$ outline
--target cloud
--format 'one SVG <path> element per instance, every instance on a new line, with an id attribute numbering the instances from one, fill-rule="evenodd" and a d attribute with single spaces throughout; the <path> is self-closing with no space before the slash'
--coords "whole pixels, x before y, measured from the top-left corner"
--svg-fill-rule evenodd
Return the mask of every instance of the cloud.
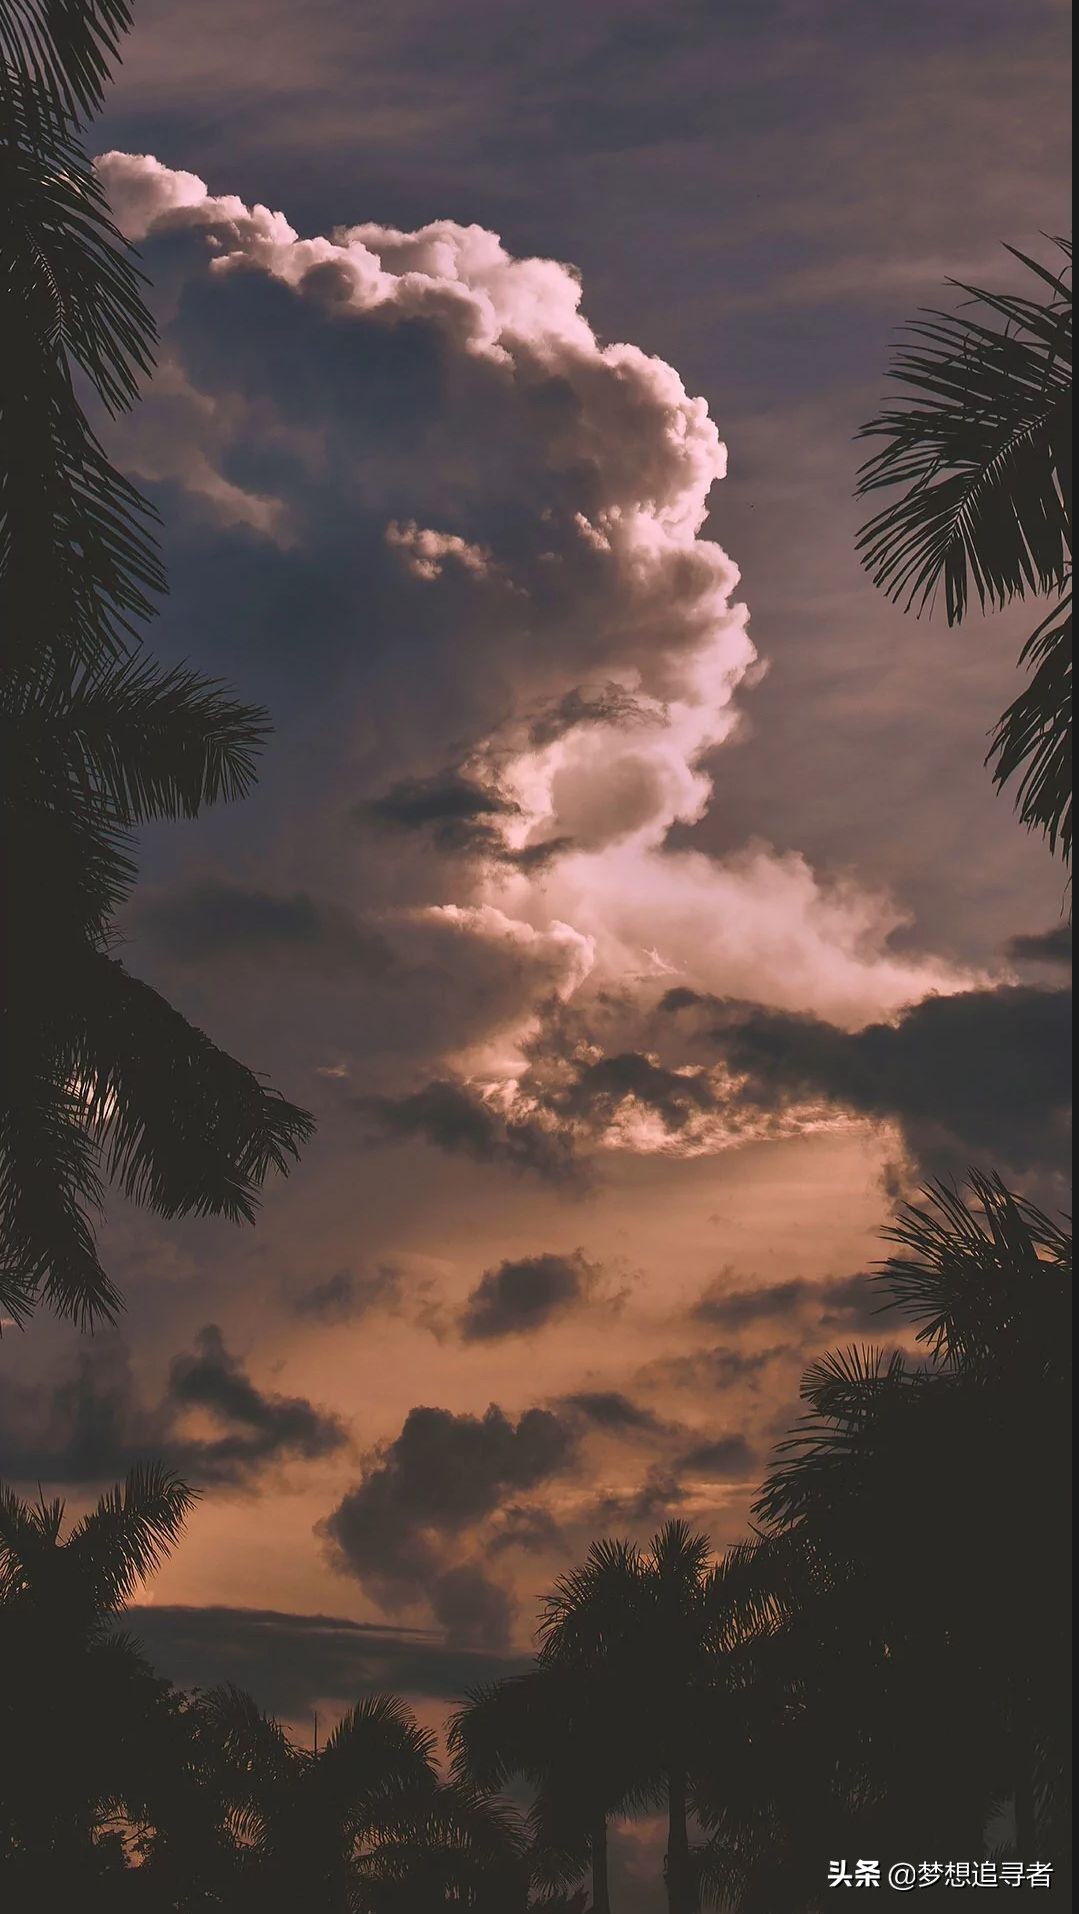
<path id="1" fill-rule="evenodd" d="M 295 1295 L 290 1303 L 295 1314 L 324 1321 L 354 1321 L 381 1310 L 397 1313 L 403 1304 L 404 1272 L 398 1265 L 385 1263 L 370 1271 L 339 1270 Z"/>
<path id="2" fill-rule="evenodd" d="M 344 968 L 369 979 L 386 977 L 394 967 L 393 953 L 379 932 L 360 925 L 341 906 L 320 902 L 301 892 L 287 896 L 225 880 L 209 879 L 171 891 L 139 896 L 135 918 L 136 928 L 154 944 L 166 948 L 171 958 L 182 963 L 214 963 L 238 961 L 261 965 L 276 961 L 302 962 L 307 969 Z"/>
<path id="3" fill-rule="evenodd" d="M 1072 926 L 1070 922 L 1059 924 L 1042 933 L 1014 936 L 1006 947 L 1006 955 L 1014 961 L 1033 962 L 1070 967 L 1072 962 Z"/>
<path id="4" fill-rule="evenodd" d="M 167 1402 L 177 1418 L 186 1410 L 201 1409 L 224 1427 L 222 1435 L 212 1438 L 173 1441 L 172 1450 L 179 1467 L 192 1469 L 202 1481 L 235 1482 L 277 1459 L 315 1460 L 339 1451 L 346 1443 L 345 1429 L 337 1417 L 318 1409 L 305 1398 L 263 1393 L 255 1386 L 238 1360 L 228 1352 L 218 1326 L 209 1323 L 197 1334 L 195 1351 L 175 1356 L 169 1367 Z"/>
<path id="5" fill-rule="evenodd" d="M 356 1107 L 389 1137 L 419 1137 L 450 1153 L 465 1155 L 478 1162 L 504 1164 L 513 1169 L 533 1171 L 546 1181 L 561 1183 L 574 1180 L 578 1174 L 571 1142 L 529 1116 L 508 1115 L 469 1086 L 448 1080 L 433 1081 L 402 1097 L 372 1097 L 359 1100 Z"/>
<path id="6" fill-rule="evenodd" d="M 571 1255 L 543 1254 L 505 1262 L 485 1273 L 469 1297 L 458 1319 L 459 1332 L 465 1341 L 491 1340 L 522 1334 L 544 1326 L 582 1303 L 594 1289 L 598 1271 L 578 1251 Z"/>
<path id="7" fill-rule="evenodd" d="M 704 993 L 743 996 L 856 1026 L 972 980 L 953 965 L 894 947 L 904 911 L 852 876 L 823 878 L 800 855 L 757 843 L 718 859 L 671 837 L 702 823 L 712 798 L 714 754 L 739 732 L 736 699 L 760 677 L 733 561 L 705 531 L 712 489 L 726 471 L 726 453 L 704 400 L 689 394 L 673 367 L 629 344 L 602 342 L 583 313 L 580 275 L 557 260 L 514 258 L 493 232 L 441 219 L 411 233 L 367 222 L 304 239 L 282 213 L 223 194 L 151 157 L 109 152 L 97 164 L 120 223 L 162 262 L 168 290 L 168 351 L 189 393 L 177 432 L 244 492 L 273 489 L 289 538 L 249 554 L 250 526 L 206 526 L 203 472 L 197 533 L 188 529 L 186 480 L 177 464 L 169 520 L 190 543 L 188 618 L 204 619 L 223 656 L 259 620 L 259 668 L 278 674 L 292 737 L 279 774 L 304 792 L 308 829 L 289 816 L 287 837 L 305 896 L 359 894 L 430 985 L 431 1013 L 388 1020 L 380 1006 L 352 1015 L 353 1049 L 378 1053 L 382 1100 L 368 1110 L 386 1130 L 556 1177 L 597 1142 L 580 1132 L 568 1150 L 516 1069 L 550 989 L 590 1007 L 626 989 L 639 996 L 644 1020 L 669 977 Z M 640 1080 L 636 1120 L 601 1142 L 624 1149 L 726 1146 L 697 1076 L 674 1065 L 680 1084 Z M 466 988 L 514 943 L 518 997 Z M 346 811 L 366 822 L 347 870 L 323 825 Z M 425 940 L 448 962 L 451 933 L 459 997 L 443 1006 Z M 140 435 L 155 440 L 153 387 L 123 447 L 137 472 Z M 391 1083 L 395 1050 L 428 1044 L 427 1068 Z"/>
<path id="8" fill-rule="evenodd" d="M 799 1277 L 778 1283 L 739 1289 L 728 1286 L 729 1271 L 709 1285 L 693 1307 L 692 1314 L 697 1321 L 734 1329 L 779 1319 L 794 1322 L 801 1314 L 810 1317 L 825 1328 L 880 1328 L 879 1312 L 887 1306 L 887 1292 L 863 1273 L 813 1282 Z"/>
<path id="9" fill-rule="evenodd" d="M 491 1579 L 476 1562 L 462 1562 L 443 1572 L 430 1586 L 430 1601 L 434 1614 L 443 1627 L 448 1640 L 459 1646 L 495 1650 L 503 1648 L 510 1639 L 517 1607 L 507 1590 Z"/>
<path id="10" fill-rule="evenodd" d="M 753 1475 L 758 1468 L 759 1456 L 743 1433 L 735 1433 L 715 1438 L 696 1444 L 681 1455 L 675 1465 L 678 1471 L 688 1476 L 713 1480 L 743 1479 Z"/>
<path id="11" fill-rule="evenodd" d="M 514 1420 L 495 1404 L 481 1417 L 428 1406 L 411 1409 L 398 1436 L 374 1453 L 360 1482 L 348 1492 L 321 1526 L 335 1566 L 358 1579 L 380 1604 L 417 1600 L 428 1594 L 437 1578 L 460 1563 L 445 1556 L 448 1547 L 459 1555 L 458 1539 L 475 1530 L 505 1502 L 567 1470 L 576 1455 L 577 1437 L 569 1421 L 549 1410 L 530 1408 Z"/>
<path id="12" fill-rule="evenodd" d="M 199 1607 L 156 1604 L 127 1609 L 126 1621 L 159 1670 L 180 1687 L 205 1689 L 229 1681 L 250 1690 L 263 1708 L 283 1719 L 309 1717 L 318 1704 L 334 1701 L 349 1705 L 367 1691 L 391 1691 L 413 1698 L 457 1699 L 474 1687 L 520 1670 L 520 1662 L 472 1647 L 451 1648 L 423 1631 L 361 1623 L 339 1617 L 220 1606 Z"/>
<path id="13" fill-rule="evenodd" d="M 2 1423 L 4 1467 L 10 1479 L 79 1484 L 101 1484 L 123 1475 L 135 1462 L 160 1456 L 194 1484 L 252 1488 L 277 1464 L 318 1460 L 345 1447 L 347 1434 L 339 1418 L 305 1399 L 261 1391 L 225 1344 L 218 1326 L 209 1324 L 197 1333 L 194 1350 L 173 1356 L 164 1392 L 155 1404 L 144 1403 L 137 1389 L 127 1346 L 119 1336 L 111 1336 L 79 1354 L 72 1371 L 49 1388 L 22 1388 L 8 1396 Z M 189 1426 L 194 1415 L 216 1427 L 216 1433 L 192 1435 Z"/>
<path id="14" fill-rule="evenodd" d="M 1068 1157 L 1070 993 L 1011 986 L 930 999 L 910 1007 L 894 1021 L 847 1033 L 814 1017 L 777 1012 L 746 1003 L 700 1000 L 682 989 L 668 993 L 666 1008 L 695 1014 L 731 1076 L 725 1096 L 734 1108 L 775 1111 L 822 1099 L 856 1114 L 898 1123 L 911 1156 L 927 1171 L 962 1174 L 972 1162 L 985 1162 L 1017 1172 L 1062 1171 Z"/>
<path id="15" fill-rule="evenodd" d="M 613 1390 L 585 1390 L 561 1398 L 565 1407 L 575 1411 L 598 1428 L 611 1432 L 656 1432 L 665 1429 L 667 1425 L 652 1411 L 622 1392 Z"/>
<path id="16" fill-rule="evenodd" d="M 492 556 L 484 547 L 472 544 L 457 535 L 420 528 L 413 520 L 403 525 L 392 522 L 386 526 L 386 543 L 401 554 L 413 576 L 432 582 L 440 578 L 447 561 L 451 561 L 467 571 L 482 575 L 491 570 Z"/>

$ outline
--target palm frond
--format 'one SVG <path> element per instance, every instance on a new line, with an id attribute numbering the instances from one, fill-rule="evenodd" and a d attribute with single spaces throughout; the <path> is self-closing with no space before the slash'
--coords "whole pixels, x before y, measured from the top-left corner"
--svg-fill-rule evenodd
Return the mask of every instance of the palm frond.
<path id="1" fill-rule="evenodd" d="M 235 1220 L 254 1220 L 258 1192 L 271 1170 L 285 1174 L 314 1129 L 311 1116 L 262 1084 L 255 1074 L 217 1047 L 149 986 L 130 976 L 118 960 L 87 948 L 69 971 L 69 998 L 65 1006 L 71 1078 L 84 1088 L 89 1132 L 102 1148 L 108 1174 L 135 1201 L 167 1216 L 221 1214 Z"/>
<path id="2" fill-rule="evenodd" d="M 17 0 L 4 0 L 0 8 L 0 99 L 16 88 L 47 105 L 56 119 L 71 119 L 96 113 L 102 105 L 104 85 L 119 54 L 120 40 L 132 24 L 129 0 Z"/>
<path id="3" fill-rule="evenodd" d="M 1000 325 L 937 311 L 912 326 L 893 362 L 892 377 L 912 395 L 863 426 L 860 437 L 885 439 L 885 446 L 860 468 L 858 496 L 899 487 L 902 494 L 867 523 L 857 546 L 876 584 L 907 608 L 928 606 L 942 581 L 949 624 L 963 618 L 972 590 L 982 605 L 1000 606 L 1028 592 L 1062 591 L 1068 577 L 1071 553 L 1071 292 L 1063 277 L 1051 278 L 1052 298 L 1039 301 L 962 286 Z"/>
<path id="4" fill-rule="evenodd" d="M 124 1605 L 139 1584 L 150 1576 L 174 1547 L 196 1498 L 194 1490 L 159 1462 L 152 1461 L 132 1467 L 123 1482 L 106 1491 L 95 1506 L 73 1529 L 66 1546 L 88 1589 L 95 1612 L 104 1614 Z"/>
<path id="5" fill-rule="evenodd" d="M 1070 587 L 1029 638 L 1018 660 L 1033 672 L 1027 685 L 998 721 L 986 761 L 993 764 L 993 779 L 999 790 L 1019 773 L 1015 807 L 1024 826 L 1043 833 L 1054 853 L 1059 845 L 1064 861 L 1070 864 L 1072 848 L 1072 593 Z"/>

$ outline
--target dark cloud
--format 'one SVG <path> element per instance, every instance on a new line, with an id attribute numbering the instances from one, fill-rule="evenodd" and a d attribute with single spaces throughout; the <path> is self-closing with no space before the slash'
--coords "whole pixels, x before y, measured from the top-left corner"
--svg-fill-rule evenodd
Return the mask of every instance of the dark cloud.
<path id="1" fill-rule="evenodd" d="M 355 1106 L 371 1119 L 376 1128 L 389 1137 L 420 1138 L 450 1153 L 462 1154 L 482 1163 L 502 1163 L 514 1169 L 531 1171 L 551 1182 L 565 1182 L 579 1179 L 581 1172 L 574 1159 L 572 1140 L 536 1119 L 509 1117 L 464 1085 L 445 1079 L 435 1079 L 416 1091 L 400 1097 L 381 1096 L 358 1099 Z"/>
<path id="2" fill-rule="evenodd" d="M 395 1313 L 401 1306 L 404 1283 L 403 1271 L 395 1264 L 384 1263 L 369 1271 L 339 1270 L 294 1296 L 291 1305 L 296 1315 L 327 1321 L 357 1320 L 380 1309 Z"/>
<path id="3" fill-rule="evenodd" d="M 218 1326 L 210 1324 L 198 1333 L 195 1352 L 176 1356 L 170 1365 L 167 1398 L 176 1413 L 191 1408 L 203 1409 L 226 1428 L 220 1437 L 171 1445 L 180 1467 L 191 1467 L 201 1480 L 235 1482 L 265 1463 L 281 1458 L 314 1460 L 342 1449 L 347 1438 L 339 1418 L 319 1409 L 304 1398 L 262 1393 L 252 1382 L 237 1359 L 228 1352 Z"/>
<path id="4" fill-rule="evenodd" d="M 677 1459 L 676 1469 L 692 1476 L 744 1478 L 754 1474 L 758 1464 L 757 1453 L 743 1434 L 737 1433 L 723 1436 L 694 1445 Z"/>
<path id="5" fill-rule="evenodd" d="M 929 1172 L 961 1173 L 973 1162 L 989 1162 L 1016 1172 L 1063 1170 L 1068 1159 L 1071 993 L 1018 986 L 929 998 L 907 1009 L 894 1024 L 875 1024 L 851 1033 L 821 1020 L 735 1001 L 699 997 L 683 988 L 670 991 L 663 1001 L 670 1012 L 692 1009 L 700 1014 L 708 1037 L 739 1084 L 730 1094 L 732 1103 L 771 1112 L 822 1099 L 857 1114 L 899 1122 L 912 1157 Z"/>
<path id="6" fill-rule="evenodd" d="M 1043 933 L 1014 936 L 1006 945 L 1006 955 L 1013 960 L 1058 965 L 1070 968 L 1072 961 L 1072 926 L 1070 922 L 1060 924 Z"/>
<path id="7" fill-rule="evenodd" d="M 642 1431 L 659 1432 L 668 1426 L 650 1410 L 618 1390 L 576 1392 L 561 1399 L 565 1407 L 573 1410 L 598 1427 L 612 1431 Z"/>
<path id="8" fill-rule="evenodd" d="M 539 1553 L 563 1546 L 564 1539 L 561 1527 L 549 1511 L 541 1506 L 532 1504 L 512 1504 L 499 1511 L 497 1530 L 486 1538 L 485 1546 L 488 1554 L 499 1554 L 515 1547 L 527 1553 Z"/>
<path id="9" fill-rule="evenodd" d="M 139 932 L 179 962 L 197 963 L 242 960 L 262 964 L 269 961 L 302 961 L 305 967 L 350 969 L 372 980 L 391 974 L 395 960 L 383 936 L 357 923 L 342 907 L 316 900 L 303 892 L 285 895 L 220 880 L 208 880 L 139 900 L 133 919 Z"/>
<path id="10" fill-rule="evenodd" d="M 113 1480 L 140 1460 L 158 1455 L 193 1483 L 251 1487 L 273 1464 L 318 1459 L 342 1450 L 348 1438 L 339 1418 L 300 1398 L 261 1392 L 225 1345 L 218 1326 L 209 1324 L 196 1335 L 194 1351 L 173 1357 L 164 1394 L 157 1403 L 147 1407 L 136 1389 L 127 1348 L 118 1337 L 80 1354 L 72 1372 L 48 1390 L 25 1390 L 8 1398 L 3 1418 L 0 1466 L 10 1479 L 92 1484 Z M 202 1411 L 220 1432 L 196 1437 L 186 1433 L 185 1422 L 192 1411 Z"/>
<path id="11" fill-rule="evenodd" d="M 539 870 L 571 846 L 567 836 L 552 837 L 514 850 L 507 845 L 502 827 L 507 820 L 520 815 L 520 805 L 495 785 L 471 776 L 461 767 L 452 767 L 431 776 L 400 779 L 387 792 L 358 806 L 357 816 L 363 820 L 404 831 L 423 833 L 438 850 L 446 854 L 479 856 L 525 873 Z"/>
<path id="12" fill-rule="evenodd" d="M 456 1699 L 473 1687 L 520 1670 L 515 1660 L 466 1648 L 452 1649 L 422 1631 L 360 1623 L 340 1618 L 241 1608 L 156 1605 L 126 1610 L 126 1622 L 161 1672 L 183 1688 L 206 1688 L 229 1681 L 250 1690 L 263 1708 L 288 1720 L 310 1715 L 316 1706 L 329 1700 L 348 1704 L 370 1690 L 398 1692 L 412 1698 Z"/>
<path id="13" fill-rule="evenodd" d="M 654 704 L 646 705 L 617 682 L 610 682 L 590 690 L 576 686 L 537 714 L 529 726 L 529 743 L 541 748 L 583 725 L 617 726 L 621 728 L 654 725 L 662 720 Z"/>
<path id="14" fill-rule="evenodd" d="M 458 1320 L 461 1337 L 466 1341 L 489 1340 L 524 1333 L 547 1324 L 582 1302 L 594 1287 L 597 1271 L 578 1252 L 568 1256 L 549 1253 L 508 1261 L 485 1273 L 467 1300 Z"/>
<path id="15" fill-rule="evenodd" d="M 697 1320 L 734 1329 L 764 1320 L 785 1319 L 792 1320 L 802 1314 L 810 1314 L 823 1325 L 866 1329 L 878 1323 L 879 1312 L 888 1306 L 888 1296 L 882 1287 L 864 1273 L 815 1283 L 801 1277 L 774 1284 L 732 1290 L 723 1275 L 708 1287 L 691 1311 Z"/>
<path id="16" fill-rule="evenodd" d="M 494 1581 L 474 1562 L 463 1562 L 448 1569 L 435 1579 L 429 1592 L 431 1606 L 450 1642 L 463 1647 L 501 1649 L 509 1641 L 516 1612 L 516 1604 L 506 1590 Z"/>
<path id="17" fill-rule="evenodd" d="M 642 1526 L 654 1531 L 676 1512 L 685 1500 L 685 1489 L 670 1465 L 661 1465 L 652 1471 L 638 1487 L 624 1492 L 611 1492 L 598 1497 L 590 1506 L 583 1517 L 588 1533 L 592 1536 L 628 1529 L 639 1532 Z"/>
<path id="18" fill-rule="evenodd" d="M 349 1491 L 321 1527 L 337 1565 L 363 1582 L 379 1599 L 414 1598 L 428 1591 L 437 1575 L 453 1564 L 443 1560 L 444 1543 L 481 1523 L 506 1499 L 533 1488 L 564 1470 L 574 1459 L 578 1439 L 569 1421 L 548 1410 L 529 1408 L 515 1422 L 494 1404 L 480 1417 L 430 1406 L 411 1409 L 398 1436 L 375 1455 L 358 1485 Z"/>
<path id="19" fill-rule="evenodd" d="M 696 1114 L 716 1107 L 716 1095 L 709 1078 L 702 1074 L 686 1075 L 664 1067 L 640 1052 L 632 1051 L 605 1057 L 581 1067 L 574 1082 L 551 1099 L 555 1107 L 571 1117 L 588 1119 L 592 1123 L 610 1122 L 627 1101 L 632 1101 L 657 1114 L 669 1130 L 676 1133 Z"/>

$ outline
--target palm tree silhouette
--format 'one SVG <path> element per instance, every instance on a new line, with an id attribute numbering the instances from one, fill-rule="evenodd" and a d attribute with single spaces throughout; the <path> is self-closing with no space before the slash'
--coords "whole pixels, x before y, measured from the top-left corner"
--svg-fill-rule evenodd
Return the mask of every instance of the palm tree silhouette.
<path id="1" fill-rule="evenodd" d="M 119 1300 L 98 1258 L 88 1214 L 99 1205 L 105 1176 L 165 1216 L 198 1212 L 248 1220 L 269 1170 L 284 1171 L 312 1129 L 311 1119 L 214 1045 L 112 956 L 110 922 L 133 882 L 132 831 L 146 820 L 195 816 L 203 805 L 243 796 L 268 727 L 265 715 L 188 669 L 165 670 L 139 653 L 140 630 L 164 584 L 149 506 L 111 464 L 98 443 L 79 396 L 88 386 L 109 414 L 130 408 L 153 359 L 154 329 L 137 273 L 80 145 L 80 121 L 96 111 L 130 11 L 123 0 L 87 0 L 72 6 L 4 2 L 0 7 L 0 311 L 5 348 L 0 360 L 0 759 L 0 832 L 7 896 L 2 1002 L 4 1086 L 0 1108 L 0 1308 L 19 1321 L 41 1300 L 85 1322 L 115 1314 Z"/>
<path id="2" fill-rule="evenodd" d="M 0 1882 L 8 1885 L 14 1904 L 57 1905 L 50 1896 L 90 1890 L 110 1853 L 100 1836 L 117 1814 L 134 1823 L 143 1818 L 163 1780 L 162 1767 L 175 1725 L 167 1685 L 153 1674 L 131 1639 L 114 1627 L 118 1611 L 176 1542 L 194 1497 L 184 1484 L 155 1463 L 135 1469 L 63 1536 L 65 1509 L 61 1500 L 29 1502 L 0 1486 L 0 1631 L 5 1673 L 0 1699 L 0 1738 L 11 1759 L 0 1808 Z"/>
<path id="3" fill-rule="evenodd" d="M 611 1681 L 605 1668 L 564 1667 L 550 1661 L 522 1675 L 511 1677 L 472 1692 L 466 1705 L 451 1718 L 447 1738 L 457 1779 L 492 1794 L 517 1779 L 525 1779 L 535 1791 L 530 1820 L 533 1843 L 533 1874 L 547 1888 L 570 1886 L 588 1869 L 591 1877 L 590 1914 L 611 1914 L 607 1838 L 608 1818 L 632 1798 L 635 1776 L 621 1719 L 630 1702 L 625 1690 Z"/>
<path id="4" fill-rule="evenodd" d="M 435 1737 L 419 1726 L 402 1700 L 388 1694 L 366 1697 L 351 1708 L 317 1752 L 301 1748 L 241 1690 L 225 1686 L 203 1699 L 236 1827 L 248 1849 L 247 1906 L 290 1914 L 299 1906 L 318 1914 L 422 1913 L 456 1904 L 499 1914 L 525 1904 L 525 1878 L 520 1843 L 510 1813 L 460 1787 L 441 1786 L 434 1760 Z"/>
<path id="5" fill-rule="evenodd" d="M 997 725 L 989 754 L 998 788 L 1018 774 L 1016 805 L 1021 819 L 1070 859 L 1072 835 L 1070 773 L 1071 681 L 1072 313 L 1070 241 L 1055 240 L 1066 262 L 1058 272 L 1008 248 L 1038 282 L 1028 296 L 960 286 L 985 315 L 980 318 L 933 311 L 911 327 L 891 369 L 907 395 L 864 426 L 860 434 L 886 443 L 860 470 L 859 496 L 899 486 L 902 493 L 865 525 L 858 547 L 875 582 L 906 608 L 926 608 L 943 581 L 948 624 L 963 620 L 973 594 L 984 611 L 1033 594 L 1053 601 L 1019 657 L 1034 675 Z"/>
<path id="6" fill-rule="evenodd" d="M 626 1541 L 603 1541 L 592 1546 L 583 1565 L 561 1578 L 546 1602 L 542 1623 L 541 1663 L 587 1674 L 599 1670 L 636 1700 L 636 1732 L 627 1731 L 626 1754 L 632 1761 L 632 1781 L 623 1798 L 638 1807 L 666 1804 L 668 1827 L 664 1870 L 669 1914 L 693 1914 L 698 1904 L 695 1860 L 690 1847 L 688 1824 L 698 1772 L 712 1738 L 719 1665 L 716 1659 L 712 1561 L 709 1539 L 672 1520 L 654 1537 L 645 1551 Z"/>
<path id="7" fill-rule="evenodd" d="M 1071 1242 L 1066 1230 L 993 1177 L 974 1172 L 965 1195 L 941 1183 L 902 1213 L 890 1234 L 897 1247 L 880 1272 L 883 1293 L 927 1353 L 925 1362 L 879 1348 L 837 1351 L 810 1367 L 802 1385 L 807 1414 L 786 1443 L 754 1509 L 762 1537 L 740 1563 L 742 1592 L 756 1635 L 742 1668 L 747 1760 L 732 1800 L 702 1784 L 697 1799 L 713 1842 L 704 1875 L 739 1893 L 746 1907 L 823 1905 L 825 1852 L 888 1853 L 912 1843 L 928 1854 L 949 1840 L 977 1855 L 994 1814 L 1008 1807 L 1019 1858 L 1066 1854 L 1068 1716 L 1061 1681 L 1069 1640 L 1068 1544 L 1059 1506 L 1059 1457 L 1067 1452 Z M 1033 1576 L 1025 1536 L 1037 1537 L 1038 1571 Z"/>

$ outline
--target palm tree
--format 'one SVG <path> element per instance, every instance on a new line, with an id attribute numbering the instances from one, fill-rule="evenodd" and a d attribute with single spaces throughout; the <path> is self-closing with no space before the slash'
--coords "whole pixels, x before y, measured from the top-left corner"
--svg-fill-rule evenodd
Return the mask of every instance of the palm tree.
<path id="1" fill-rule="evenodd" d="M 698 1905 L 696 1869 L 687 1830 L 697 1773 L 714 1738 L 713 1718 L 723 1679 L 721 1660 L 717 1659 L 710 1543 L 681 1521 L 670 1521 L 643 1552 L 628 1542 L 606 1541 L 593 1545 L 584 1564 L 561 1578 L 544 1605 L 542 1663 L 588 1674 L 601 1671 L 633 1701 L 636 1731 L 627 1730 L 624 1758 L 632 1764 L 626 1803 L 642 1807 L 664 1801 L 669 1825 L 664 1869 L 669 1914 L 693 1914 Z"/>
<path id="2" fill-rule="evenodd" d="M 111 955 L 111 921 L 133 882 L 132 831 L 148 819 L 196 816 L 203 805 L 244 795 L 267 727 L 265 715 L 187 669 L 164 670 L 140 654 L 140 629 L 164 585 L 149 506 L 111 464 L 94 434 L 79 394 L 89 388 L 109 414 L 129 408 L 153 360 L 154 332 L 138 273 L 114 226 L 80 142 L 80 120 L 96 110 L 130 12 L 123 0 L 0 0 L 0 595 L 3 654 L 0 663 L 0 843 L 8 897 L 1 1005 L 5 1070 L 0 1115 L 0 1309 L 20 1321 L 40 1299 L 83 1321 L 114 1315 L 120 1301 L 98 1259 L 88 1213 L 99 1205 L 105 1176 L 167 1217 L 192 1211 L 249 1219 L 268 1171 L 285 1170 L 312 1129 L 311 1120 L 209 1041 Z"/>
<path id="3" fill-rule="evenodd" d="M 1019 1853 L 1059 1854 L 1065 1845 L 1067 1723 L 1061 1684 L 1069 1625 L 1067 1536 L 1059 1504 L 1059 1456 L 1067 1452 L 1071 1245 L 1066 1231 L 995 1178 L 973 1173 L 967 1195 L 938 1183 L 889 1232 L 898 1249 L 880 1271 L 891 1304 L 913 1324 L 927 1360 L 878 1349 L 838 1351 L 812 1366 L 803 1383 L 807 1416 L 786 1443 L 754 1509 L 762 1537 L 740 1565 L 755 1632 L 740 1672 L 747 1758 L 732 1800 L 702 1783 L 697 1800 L 714 1840 L 704 1871 L 748 1908 L 822 1905 L 826 1890 L 806 1864 L 822 1852 L 891 1853 L 912 1842 L 927 1854 L 948 1841 L 978 1853 L 987 1824 L 1003 1803 L 1011 1809 Z M 1037 1565 L 1014 1538 L 1036 1537 Z"/>
<path id="4" fill-rule="evenodd" d="M 54 1895 L 89 1891 L 110 1851 L 102 1837 L 117 1814 L 132 1823 L 144 1818 L 176 1720 L 168 1687 L 153 1674 L 130 1638 L 114 1628 L 118 1611 L 172 1548 L 193 1500 L 190 1489 L 155 1463 L 135 1469 L 63 1536 L 65 1506 L 59 1501 L 30 1503 L 0 1486 L 0 1633 L 5 1673 L 0 1696 L 0 1740 L 10 1758 L 0 1814 L 0 1882 L 39 1905 L 60 1904 Z"/>
<path id="5" fill-rule="evenodd" d="M 241 1690 L 223 1687 L 203 1698 L 235 1827 L 249 1853 L 246 1906 L 290 1914 L 299 1906 L 318 1914 L 424 1913 L 454 1905 L 508 1914 L 527 1897 L 521 1845 L 510 1813 L 461 1787 L 440 1786 L 434 1762 L 434 1735 L 418 1725 L 403 1702 L 388 1694 L 366 1697 L 349 1710 L 318 1752 L 300 1747 Z"/>
<path id="6" fill-rule="evenodd" d="M 591 1914 L 611 1914 L 607 1837 L 608 1821 L 632 1793 L 633 1771 L 619 1717 L 629 1701 L 622 1687 L 611 1682 L 604 1669 L 565 1667 L 550 1662 L 475 1691 L 449 1723 L 448 1743 L 457 1780 L 490 1794 L 503 1789 L 515 1779 L 525 1779 L 536 1792 L 531 1817 L 534 1874 L 548 1888 L 573 1885 L 588 1867 L 591 1878 Z"/>
<path id="7" fill-rule="evenodd" d="M 1032 594 L 1052 601 L 1019 657 L 1034 676 L 998 722 L 989 753 L 998 789 L 1018 774 L 1016 805 L 1024 825 L 1040 830 L 1070 860 L 1072 373 L 1070 241 L 1055 240 L 1065 262 L 1058 272 L 1008 248 L 1038 282 L 1027 296 L 960 286 L 985 313 L 982 318 L 933 311 L 911 328 L 893 363 L 893 377 L 907 390 L 903 400 L 864 425 L 860 436 L 886 441 L 859 473 L 859 496 L 899 486 L 902 493 L 869 521 L 860 534 L 859 551 L 876 584 L 907 609 L 930 606 L 943 580 L 948 624 L 961 622 L 974 595 L 984 611 Z"/>

